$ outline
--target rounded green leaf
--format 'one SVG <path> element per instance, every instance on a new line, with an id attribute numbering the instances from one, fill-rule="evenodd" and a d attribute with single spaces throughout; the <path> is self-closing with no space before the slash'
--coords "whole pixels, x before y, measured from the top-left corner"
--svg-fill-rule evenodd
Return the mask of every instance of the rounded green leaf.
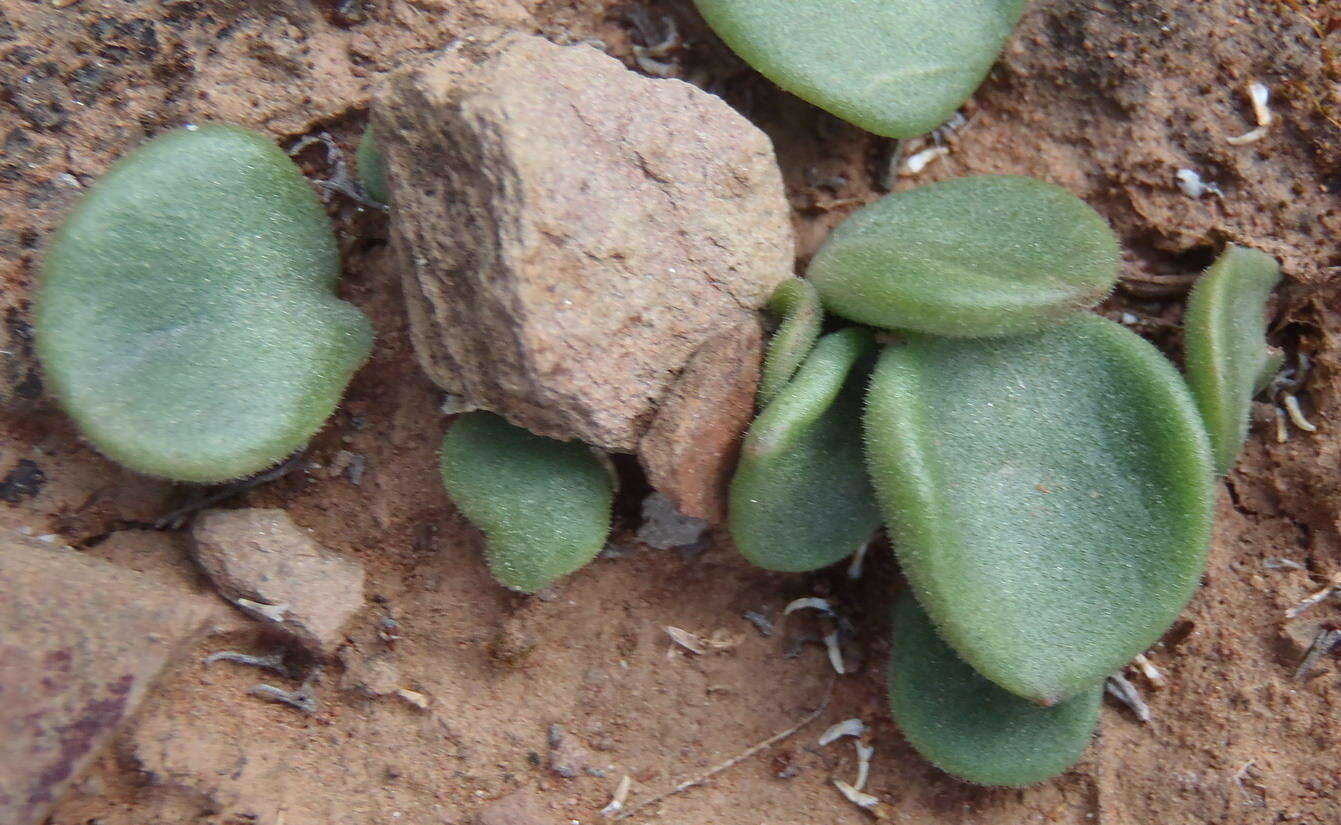
<path id="1" fill-rule="evenodd" d="M 792 380 L 752 424 L 746 436 L 728 499 L 728 527 L 738 549 L 752 563 L 771 570 L 798 572 L 822 568 L 856 552 L 878 527 L 880 516 L 869 481 L 863 469 L 860 419 L 864 382 L 869 369 L 861 362 L 875 347 L 868 331 L 850 328 L 823 337 Z"/>
<path id="2" fill-rule="evenodd" d="M 1082 201 L 1057 186 L 1020 176 L 977 176 L 941 182 L 886 197 L 858 211 L 837 227 L 812 261 L 807 276 L 819 292 L 827 310 L 848 319 L 881 327 L 956 337 L 996 336 L 1038 330 L 1099 302 L 1110 292 L 1119 274 L 1119 250 L 1116 237 L 1104 219 Z"/>
<path id="3" fill-rule="evenodd" d="M 445 488 L 462 513 L 486 535 L 486 560 L 495 578 L 508 588 L 533 594 L 591 561 L 602 549 L 610 528 L 613 490 L 610 474 L 588 447 L 577 441 L 564 442 L 536 435 L 488 412 L 474 412 L 460 416 L 448 431 L 441 450 L 441 471 Z"/>
<path id="4" fill-rule="evenodd" d="M 1154 347 L 1124 327 L 1086 313 L 1068 323 L 1034 335 L 969 341 L 918 336 L 884 351 L 872 378 L 865 420 L 869 469 L 900 561 L 917 597 L 955 650 L 986 677 L 1015 694 L 1043 704 L 1056 703 L 1099 681 L 1153 643 L 1171 625 L 1199 582 L 1209 541 L 1213 498 L 1210 450 L 1194 401 L 1176 370 Z"/>
<path id="5" fill-rule="evenodd" d="M 757 397 L 759 406 L 764 407 L 773 400 L 791 378 L 813 348 L 821 330 L 823 313 L 818 294 L 812 285 L 800 278 L 793 278 L 780 284 L 771 297 L 768 306 L 770 312 L 781 317 L 781 323 L 771 338 L 764 361 Z"/>
<path id="6" fill-rule="evenodd" d="M 1023 0 L 803 0 L 696 0 L 696 4 L 713 29 L 736 53 L 780 87 L 875 134 L 901 138 L 924 134 L 944 122 L 981 84 L 1023 11 Z"/>
<path id="7" fill-rule="evenodd" d="M 1264 375 L 1278 370 L 1280 361 L 1269 353 L 1265 340 L 1265 303 L 1282 275 L 1277 261 L 1263 252 L 1231 245 L 1196 283 L 1189 298 L 1184 322 L 1186 375 L 1209 432 L 1217 472 L 1222 475 L 1234 465 L 1248 432 L 1252 398 L 1258 393 Z"/>
<path id="8" fill-rule="evenodd" d="M 905 594 L 896 601 L 887 681 L 892 714 L 907 741 L 937 767 L 962 779 L 982 785 L 1021 786 L 1046 780 L 1069 769 L 1082 755 L 1096 727 L 1103 690 L 1101 682 L 1052 707 L 1043 707 L 1006 691 L 981 676 L 940 639 L 926 615 L 911 596 Z"/>
<path id="9" fill-rule="evenodd" d="M 382 204 L 389 204 L 389 191 L 386 175 L 385 159 L 381 153 L 372 124 L 369 123 L 362 134 L 356 153 L 355 161 L 360 183 L 368 196 Z"/>
<path id="10" fill-rule="evenodd" d="M 333 293 L 341 268 L 330 220 L 302 174 L 279 148 L 262 136 L 237 127 L 214 125 L 170 131 L 124 157 L 88 192 L 56 234 L 47 253 L 37 299 L 37 345 L 44 369 L 56 394 L 88 439 L 103 453 L 137 471 L 182 481 L 220 482 L 263 470 L 304 444 L 333 412 L 351 375 L 370 353 L 372 332 L 364 316 Z"/>

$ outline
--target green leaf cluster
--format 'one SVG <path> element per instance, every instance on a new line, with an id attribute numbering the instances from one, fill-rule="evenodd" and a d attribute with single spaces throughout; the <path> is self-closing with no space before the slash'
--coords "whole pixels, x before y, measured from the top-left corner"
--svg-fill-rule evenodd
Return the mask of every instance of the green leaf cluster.
<path id="1" fill-rule="evenodd" d="M 872 333 L 853 325 L 820 339 L 797 372 L 765 405 L 750 429 L 731 491 L 729 530 L 749 560 L 775 570 L 818 569 L 850 553 L 878 522 L 885 525 L 910 589 L 896 607 L 888 689 L 894 714 L 912 745 L 943 769 L 975 783 L 1019 786 L 1063 772 L 1081 755 L 1093 730 L 1104 679 L 1164 634 L 1193 593 L 1204 568 L 1211 529 L 1214 479 L 1242 444 L 1248 404 L 1267 367 L 1262 305 L 1279 275 L 1273 261 L 1258 253 L 1233 248 L 1204 277 L 1188 307 L 1188 379 L 1149 343 L 1125 327 L 1085 311 L 1107 294 L 1119 274 L 1117 240 L 1096 213 L 1058 188 L 1021 178 L 988 176 L 958 180 L 888 197 L 851 216 L 813 259 L 807 279 L 836 318 L 880 328 L 883 346 L 872 371 L 854 346 Z M 783 321 L 776 349 L 794 358 L 801 337 Z M 863 392 L 861 448 L 848 437 L 858 415 L 850 398 Z M 775 301 L 786 311 L 804 291 L 788 283 Z M 828 442 L 813 435 L 833 421 Z"/>

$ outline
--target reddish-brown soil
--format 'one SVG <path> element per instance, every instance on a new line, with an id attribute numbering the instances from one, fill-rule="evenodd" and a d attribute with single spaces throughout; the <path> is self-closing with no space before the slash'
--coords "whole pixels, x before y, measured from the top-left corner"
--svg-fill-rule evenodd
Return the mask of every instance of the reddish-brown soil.
<path id="1" fill-rule="evenodd" d="M 464 823 L 486 802 L 520 788 L 536 795 L 554 823 L 593 823 L 620 777 L 632 776 L 636 803 L 792 725 L 820 704 L 833 678 L 822 647 L 804 641 L 818 630 L 807 615 L 781 621 L 781 607 L 796 596 L 828 593 L 859 629 L 848 655 L 855 672 L 835 680 L 829 705 L 809 729 L 636 818 L 685 825 L 861 823 L 872 818 L 841 798 L 830 782 L 855 772 L 851 745 L 816 746 L 823 726 L 856 715 L 871 724 L 876 748 L 871 787 L 889 821 L 909 823 L 1338 823 L 1340 690 L 1335 659 L 1323 659 L 1314 678 L 1292 678 L 1311 627 L 1341 620 L 1341 602 L 1325 601 L 1286 626 L 1285 610 L 1341 573 L 1341 446 L 1330 423 L 1341 419 L 1341 311 L 1337 311 L 1341 182 L 1337 7 L 1303 0 L 1037 0 L 942 157 L 916 177 L 886 177 L 892 147 L 771 88 L 715 42 L 685 0 L 633 5 L 604 0 L 81 0 L 11 0 L 0 7 L 0 529 L 25 528 L 154 575 L 204 589 L 183 555 L 182 534 L 144 529 L 194 492 L 133 475 L 96 456 L 40 391 L 26 338 L 29 297 L 46 238 L 84 186 L 148 134 L 206 118 L 253 125 L 285 143 L 324 129 L 351 150 L 377 75 L 479 23 L 500 22 L 569 43 L 596 37 L 629 63 L 642 26 L 674 18 L 686 44 L 674 55 L 680 76 L 723 95 L 774 137 L 796 211 L 802 261 L 848 211 L 894 188 L 981 171 L 1026 173 L 1067 186 L 1110 218 L 1128 250 L 1123 285 L 1102 311 L 1136 316 L 1135 326 L 1178 357 L 1177 325 L 1187 281 L 1229 240 L 1278 255 L 1288 275 L 1273 312 L 1272 341 L 1314 362 L 1298 397 L 1319 432 L 1290 427 L 1280 443 L 1269 407 L 1221 492 L 1217 533 L 1205 584 L 1177 627 L 1149 656 L 1168 678 L 1161 689 L 1133 674 L 1154 712 L 1149 725 L 1111 704 L 1086 759 L 1062 778 L 1023 790 L 980 789 L 952 780 L 917 758 L 890 721 L 883 697 L 883 608 L 898 580 L 886 548 L 854 585 L 838 570 L 815 576 L 772 575 L 749 567 L 720 536 L 700 555 L 637 546 L 629 534 L 637 501 L 621 508 L 622 557 L 599 560 L 541 598 L 519 598 L 493 584 L 480 560 L 480 538 L 451 506 L 435 477 L 440 395 L 414 366 L 382 216 L 331 197 L 347 261 L 344 292 L 373 318 L 380 344 L 300 470 L 236 498 L 229 505 L 281 506 L 329 548 L 360 558 L 369 572 L 370 608 L 351 629 L 349 646 L 316 686 L 321 708 L 312 716 L 247 695 L 256 681 L 295 684 L 234 664 L 186 662 L 151 696 L 135 726 L 56 810 L 54 825 Z M 429 698 L 428 708 L 352 689 L 369 662 L 394 663 L 400 685 Z M 1271 86 L 1276 121 L 1263 140 L 1243 147 L 1225 142 L 1254 126 L 1244 86 L 1255 79 Z M 729 639 L 727 649 L 695 657 L 672 646 L 665 625 Z M 249 622 L 196 651 L 272 649 Z M 562 725 L 578 775 L 564 779 L 549 767 L 549 727 Z M 1224 195 L 1192 199 L 1175 186 L 1180 167 L 1218 183 Z M 361 486 L 326 471 L 339 449 L 367 458 Z M 766 638 L 741 617 L 749 609 L 768 614 L 780 631 Z M 318 150 L 300 156 L 314 178 L 332 174 Z M 1273 557 L 1300 562 L 1302 571 L 1264 567 Z"/>

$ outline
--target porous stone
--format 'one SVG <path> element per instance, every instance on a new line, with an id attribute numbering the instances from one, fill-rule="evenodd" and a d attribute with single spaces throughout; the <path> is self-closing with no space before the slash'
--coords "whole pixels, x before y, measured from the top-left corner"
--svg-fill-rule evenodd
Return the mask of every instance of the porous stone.
<path id="1" fill-rule="evenodd" d="M 161 586 L 140 575 L 71 550 L 5 533 L 0 534 L 0 822 L 24 825 L 45 821 L 50 809 L 133 712 L 155 679 L 217 614 L 213 603 L 186 590 Z"/>
<path id="2" fill-rule="evenodd" d="M 417 354 L 428 375 L 444 389 L 542 435 L 583 440 L 606 450 L 633 453 L 687 363 L 712 336 L 752 321 L 776 285 L 792 273 L 794 243 L 781 176 L 768 137 L 719 99 L 681 81 L 644 78 L 588 45 L 561 47 L 534 36 L 486 30 L 462 38 L 444 52 L 391 74 L 374 96 L 373 119 L 387 164 L 392 203 L 391 236 L 399 257 Z"/>
<path id="3" fill-rule="evenodd" d="M 323 549 L 282 510 L 273 509 L 210 510 L 199 514 L 193 526 L 194 558 L 224 597 L 260 620 L 268 622 L 316 654 L 331 654 L 343 639 L 342 628 L 363 605 L 364 572 L 361 563 Z"/>
<path id="4" fill-rule="evenodd" d="M 639 458 L 652 485 L 675 502 L 683 515 L 719 523 L 725 519 L 726 489 L 737 459 L 742 436 L 754 413 L 754 400 L 759 378 L 764 336 L 757 320 L 749 319 L 712 335 L 696 351 L 659 406 L 652 423 L 639 445 Z"/>

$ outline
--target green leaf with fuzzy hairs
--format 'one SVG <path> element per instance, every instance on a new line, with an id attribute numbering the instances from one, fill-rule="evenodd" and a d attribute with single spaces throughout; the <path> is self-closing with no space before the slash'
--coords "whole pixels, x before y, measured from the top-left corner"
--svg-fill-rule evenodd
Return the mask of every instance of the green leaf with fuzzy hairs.
<path id="1" fill-rule="evenodd" d="M 800 278 L 792 278 L 779 285 L 771 297 L 768 306 L 770 312 L 782 318 L 770 341 L 763 365 L 757 397 L 759 406 L 764 407 L 773 400 L 791 378 L 813 348 L 819 336 L 823 319 L 823 313 L 818 294 L 812 285 Z"/>
<path id="2" fill-rule="evenodd" d="M 1231 245 L 1196 283 L 1189 297 L 1185 319 L 1185 357 L 1187 378 L 1207 426 L 1214 454 L 1217 473 L 1223 475 L 1233 466 L 1247 436 L 1252 399 L 1281 366 L 1279 357 L 1269 353 L 1266 343 L 1265 303 L 1282 275 L 1276 259 L 1256 250 Z"/>
<path id="3" fill-rule="evenodd" d="M 302 446 L 330 416 L 354 370 L 366 360 L 372 344 L 371 328 L 360 312 L 334 295 L 341 266 L 331 222 L 307 181 L 283 151 L 262 135 L 232 126 L 209 125 L 166 132 L 123 158 L 90 189 L 51 241 L 37 293 L 37 350 L 56 396 L 94 447 L 136 471 L 181 481 L 218 483 L 264 470 Z"/>
<path id="4" fill-rule="evenodd" d="M 941 182 L 885 197 L 858 211 L 837 227 L 813 259 L 807 272 L 828 311 L 848 319 L 880 327 L 955 337 L 977 337 L 1018 334 L 1059 322 L 1100 301 L 1111 291 L 1119 273 L 1119 249 L 1116 237 L 1104 219 L 1082 201 L 1057 186 L 1020 176 L 975 176 Z"/>
<path id="5" fill-rule="evenodd" d="M 923 756 L 944 771 L 972 783 L 997 786 L 1021 786 L 1043 781 L 1068 770 L 1082 756 L 1096 727 L 1103 690 L 1102 681 L 1083 689 L 1074 698 L 1046 708 L 1008 692 L 984 678 L 962 659 L 937 635 L 930 620 L 911 595 L 904 593 L 895 604 L 887 683 L 892 714 L 905 738 Z"/>
<path id="6" fill-rule="evenodd" d="M 737 547 L 752 563 L 771 570 L 798 572 L 822 568 L 856 552 L 878 527 L 880 515 L 862 465 L 861 410 L 864 383 L 869 370 L 866 360 L 875 347 L 868 331 L 850 327 L 822 338 L 793 378 L 751 425 L 742 447 L 741 457 L 731 484 L 728 505 L 728 528 Z"/>
<path id="7" fill-rule="evenodd" d="M 382 205 L 389 204 L 389 189 L 387 180 L 385 159 L 381 152 L 372 124 L 369 123 L 362 134 L 356 153 L 355 161 L 360 183 L 368 196 Z"/>
<path id="8" fill-rule="evenodd" d="M 607 470 L 587 446 L 577 441 L 565 442 L 538 436 L 489 412 L 471 412 L 456 419 L 442 444 L 441 469 L 444 486 L 462 513 L 486 535 L 486 560 L 495 578 L 506 587 L 526 593 L 536 592 L 593 560 L 603 547 L 610 528 L 614 486 Z"/>
<path id="9" fill-rule="evenodd" d="M 1179 373 L 1152 345 L 1122 326 L 1088 313 L 1037 335 L 967 341 L 911 335 L 907 344 L 885 348 L 871 381 L 865 421 L 868 465 L 900 562 L 916 595 L 950 645 L 985 677 L 1016 694 L 1046 705 L 1067 699 L 1105 677 L 1157 641 L 1189 599 L 1203 570 L 1210 534 L 1213 494 L 1211 453 L 1195 403 Z"/>
<path id="10" fill-rule="evenodd" d="M 785 90 L 878 135 L 901 138 L 925 134 L 947 120 L 982 82 L 1025 8 L 1022 0 L 727 0 L 695 0 L 700 11 L 717 34 L 749 64 Z"/>

